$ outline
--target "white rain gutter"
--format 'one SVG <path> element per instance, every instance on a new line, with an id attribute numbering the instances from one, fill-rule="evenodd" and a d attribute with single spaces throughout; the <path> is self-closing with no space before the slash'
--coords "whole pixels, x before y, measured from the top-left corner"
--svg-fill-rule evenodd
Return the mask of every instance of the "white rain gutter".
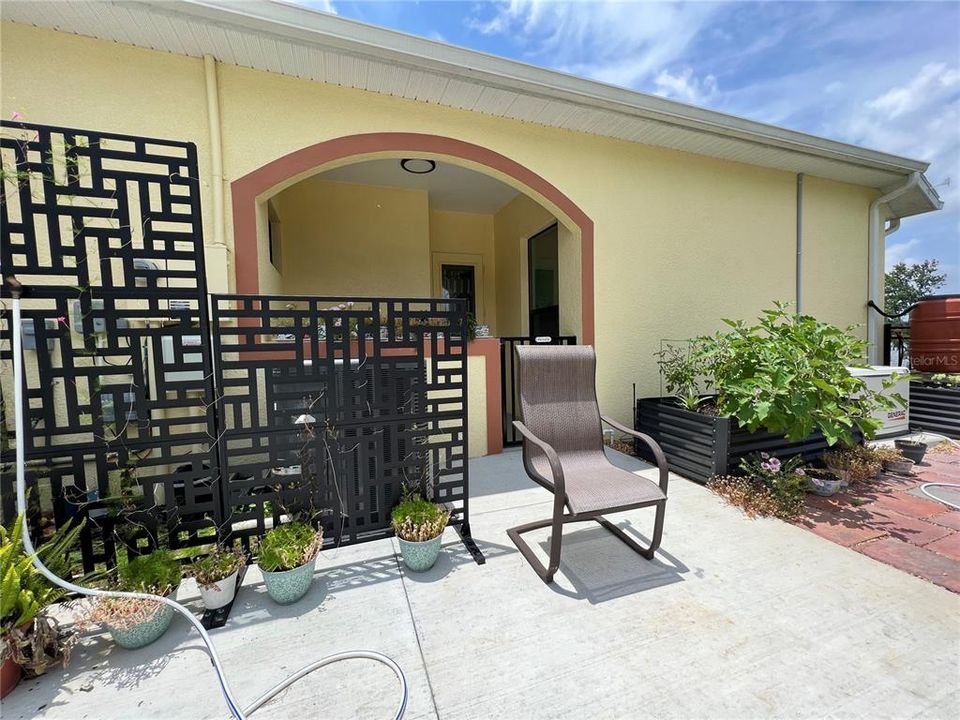
<path id="1" fill-rule="evenodd" d="M 803 313 L 802 275 L 803 273 L 803 207 L 804 173 L 798 173 L 796 179 L 796 241 L 795 280 L 796 288 L 795 305 L 796 303 L 795 311 L 798 315 Z"/>
<path id="2" fill-rule="evenodd" d="M 883 231 L 880 213 L 881 206 L 895 199 L 918 185 L 922 176 L 920 172 L 913 172 L 904 184 L 871 202 L 868 217 L 868 300 L 883 308 L 882 298 L 878 297 L 883 284 L 884 268 L 884 238 L 890 233 Z M 880 364 L 882 356 L 883 317 L 872 308 L 868 308 L 867 328 L 868 360 L 870 364 Z M 889 229 L 891 233 L 899 227 L 899 221 Z"/>
<path id="3" fill-rule="evenodd" d="M 205 76 L 205 80 L 211 159 L 211 182 L 213 213 L 213 244 L 225 248 L 223 177 L 222 145 L 220 111 L 216 65 L 216 58 L 206 53 L 203 57 Z"/>

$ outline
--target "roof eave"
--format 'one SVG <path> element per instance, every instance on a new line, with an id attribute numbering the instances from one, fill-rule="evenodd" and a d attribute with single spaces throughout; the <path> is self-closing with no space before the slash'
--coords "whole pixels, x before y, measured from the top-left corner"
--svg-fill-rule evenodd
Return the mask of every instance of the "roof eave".
<path id="1" fill-rule="evenodd" d="M 694 106 L 663 98 L 434 41 L 273 0 L 265 0 L 226 5 L 208 0 L 178 0 L 158 7 L 216 22 L 221 21 L 242 25 L 250 29 L 335 48 L 419 69 L 482 82 L 486 85 L 608 110 L 685 127 L 700 131 L 906 175 L 927 170 L 930 163 L 869 149 Z"/>

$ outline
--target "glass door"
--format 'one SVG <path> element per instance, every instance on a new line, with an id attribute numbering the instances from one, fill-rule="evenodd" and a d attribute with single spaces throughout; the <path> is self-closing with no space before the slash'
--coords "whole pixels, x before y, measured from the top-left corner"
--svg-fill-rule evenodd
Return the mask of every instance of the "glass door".
<path id="1" fill-rule="evenodd" d="M 546 336 L 555 337 L 559 335 L 559 268 L 558 245 L 558 226 L 555 224 L 529 239 L 528 244 L 529 329 L 529 335 L 533 337 Z"/>

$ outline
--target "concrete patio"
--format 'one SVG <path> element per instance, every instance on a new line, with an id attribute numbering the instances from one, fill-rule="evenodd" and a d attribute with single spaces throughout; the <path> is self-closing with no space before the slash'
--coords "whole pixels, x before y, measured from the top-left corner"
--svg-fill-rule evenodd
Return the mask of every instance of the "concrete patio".
<path id="1" fill-rule="evenodd" d="M 393 540 L 322 553 L 312 592 L 294 606 L 280 607 L 267 600 L 256 568 L 251 568 L 227 627 L 213 633 L 238 697 L 244 704 L 309 660 L 347 649 L 375 649 L 394 657 L 406 671 L 410 685 L 409 718 L 842 717 L 960 718 L 960 596 L 785 522 L 748 519 L 700 486 L 678 478 L 672 480 L 662 551 L 648 563 L 594 523 L 570 527 L 565 535 L 564 560 L 555 586 L 545 587 L 506 538 L 507 527 L 549 515 L 550 495 L 524 478 L 517 450 L 471 462 L 473 531 L 488 559 L 477 567 L 450 530 L 439 564 L 425 575 L 402 572 Z M 163 639 L 143 650 L 123 651 L 96 635 L 84 639 L 69 669 L 25 682 L 3 703 L 3 718 L 215 718 L 228 716 L 197 637 L 179 617 Z M 388 718 L 395 702 L 396 683 L 388 669 L 354 660 L 314 673 L 253 716 L 259 718 Z M 652 509 L 613 516 L 627 531 L 643 536 L 652 520 Z M 633 458 L 610 452 L 618 465 L 653 476 L 649 468 Z M 184 583 L 180 598 L 198 602 L 193 584 Z M 549 533 L 534 538 L 542 548 Z"/>

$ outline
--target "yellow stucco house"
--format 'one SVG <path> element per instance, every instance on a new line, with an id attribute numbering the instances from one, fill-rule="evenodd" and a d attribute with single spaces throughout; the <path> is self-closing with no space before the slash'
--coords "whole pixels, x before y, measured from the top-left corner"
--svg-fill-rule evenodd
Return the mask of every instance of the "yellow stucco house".
<path id="1" fill-rule="evenodd" d="M 923 174 L 927 164 L 513 62 L 280 3 L 250 2 L 229 6 L 201 2 L 93 3 L 10 2 L 2 6 L 2 114 L 19 113 L 26 121 L 193 142 L 198 152 L 208 288 L 214 292 L 373 296 L 462 296 L 491 335 L 470 346 L 470 454 L 476 456 L 501 449 L 500 337 L 563 335 L 597 347 L 599 401 L 611 415 L 630 423 L 632 384 L 645 395 L 660 389 L 653 353 L 661 340 L 714 331 L 723 317 L 750 318 L 775 299 L 792 300 L 805 312 L 839 325 L 860 324 L 876 347 L 880 318 L 868 315 L 867 301 L 882 296 L 883 238 L 904 217 L 937 210 L 941 202 Z"/>

